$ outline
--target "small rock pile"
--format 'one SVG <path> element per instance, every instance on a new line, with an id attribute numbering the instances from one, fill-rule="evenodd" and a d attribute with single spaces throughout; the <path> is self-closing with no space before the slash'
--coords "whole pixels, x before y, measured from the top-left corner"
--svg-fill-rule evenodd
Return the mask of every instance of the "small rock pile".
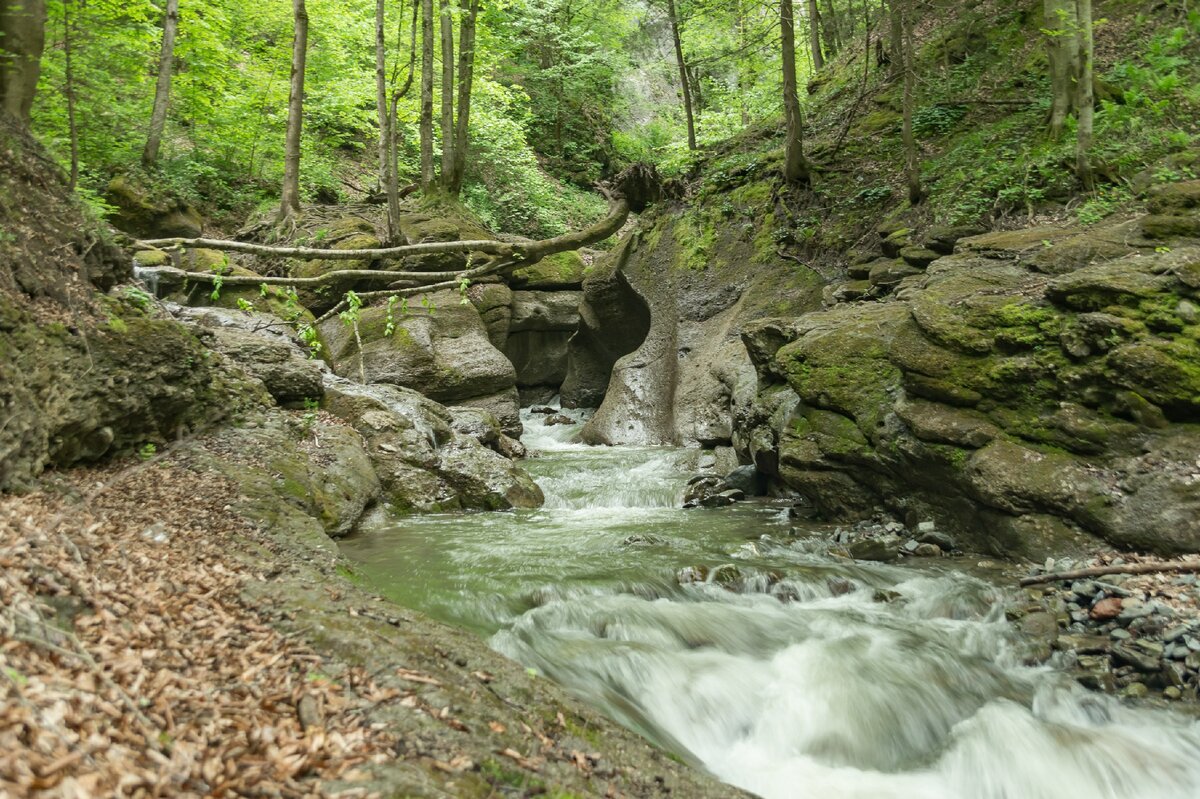
<path id="1" fill-rule="evenodd" d="M 837 527 L 830 538 L 834 546 L 831 554 L 839 554 L 859 560 L 882 562 L 895 561 L 902 557 L 939 557 L 957 549 L 955 541 L 950 535 L 937 529 L 933 521 L 918 522 L 912 529 L 897 521 L 888 519 L 863 520 L 849 527 Z M 804 508 L 793 509 L 792 516 L 804 516 Z M 810 534 L 799 528 L 793 528 L 793 535 Z"/>
<path id="2" fill-rule="evenodd" d="M 1196 701 L 1200 688 L 1200 578 L 1195 574 L 1157 573 L 1138 575 L 1113 574 L 1068 581 L 1028 589 L 1027 603 L 1008 612 L 1021 629 L 1036 639 L 1032 660 L 1046 660 L 1052 650 L 1060 652 L 1075 678 L 1085 686 L 1131 699 L 1155 695 L 1171 701 Z M 1142 558 L 1127 555 L 1122 558 L 1106 556 L 1081 564 L 1047 563 L 1044 573 L 1074 567 L 1111 566 L 1141 562 Z"/>

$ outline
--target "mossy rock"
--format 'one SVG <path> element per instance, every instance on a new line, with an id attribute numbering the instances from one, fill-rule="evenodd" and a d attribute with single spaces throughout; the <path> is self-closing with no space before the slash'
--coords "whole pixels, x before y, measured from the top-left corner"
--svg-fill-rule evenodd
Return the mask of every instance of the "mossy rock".
<path id="1" fill-rule="evenodd" d="M 1163 408 L 1170 420 L 1192 422 L 1200 421 L 1200 346 L 1193 341 L 1182 339 L 1171 341 L 1152 339 L 1151 340 L 1130 342 L 1114 349 L 1107 357 L 1108 365 L 1113 368 L 1115 382 L 1128 388 L 1147 400 Z"/>
<path id="2" fill-rule="evenodd" d="M 1143 231 L 1147 237 L 1160 240 L 1169 240 L 1179 238 L 1200 238 L 1200 214 L 1182 215 L 1170 215 L 1156 214 L 1144 217 L 1141 221 Z"/>
<path id="3" fill-rule="evenodd" d="M 962 239 L 958 243 L 959 251 L 967 253 L 976 253 L 992 258 L 1015 259 L 1026 259 L 1059 241 L 1077 235 L 1078 229 L 1046 227 L 994 232 Z"/>
<path id="4" fill-rule="evenodd" d="M 136 266 L 143 267 L 149 267 L 168 266 L 173 264 L 170 256 L 167 252 L 157 249 L 152 248 L 137 251 L 133 255 L 133 259 Z"/>
<path id="5" fill-rule="evenodd" d="M 573 290 L 582 288 L 583 281 L 590 271 L 577 251 L 568 251 L 548 256 L 535 264 L 513 271 L 511 278 L 511 285 L 516 288 L 548 290 L 561 289 Z"/>
<path id="6" fill-rule="evenodd" d="M 902 121 L 902 116 L 894 111 L 888 110 L 877 110 L 865 115 L 856 126 L 861 133 L 870 135 L 894 131 L 898 128 Z"/>
<path id="7" fill-rule="evenodd" d="M 1047 287 L 1046 296 L 1058 305 L 1079 311 L 1096 311 L 1114 305 L 1130 304 L 1158 294 L 1169 288 L 1174 281 L 1171 276 L 1153 273 L 1153 261 L 1148 259 L 1124 260 L 1092 265 L 1056 278 Z"/>
<path id="8" fill-rule="evenodd" d="M 1192 180 L 1156 186 L 1150 190 L 1148 200 L 1148 208 L 1153 214 L 1174 215 L 1200 208 L 1200 180 Z"/>

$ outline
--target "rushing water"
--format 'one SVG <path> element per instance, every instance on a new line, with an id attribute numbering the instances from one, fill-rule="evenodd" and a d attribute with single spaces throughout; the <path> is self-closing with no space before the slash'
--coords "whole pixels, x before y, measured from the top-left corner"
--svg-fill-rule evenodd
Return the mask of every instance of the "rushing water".
<path id="1" fill-rule="evenodd" d="M 1003 595 L 986 582 L 938 563 L 901 567 L 850 562 L 828 556 L 820 538 L 794 537 L 781 509 L 749 503 L 722 510 L 679 510 L 688 454 L 680 449 L 588 448 L 573 442 L 577 426 L 544 427 L 539 417 L 526 417 L 526 445 L 542 454 L 526 462 L 548 497 L 544 508 L 533 512 L 427 516 L 358 536 L 343 545 L 380 589 L 398 601 L 489 637 L 494 648 L 556 680 L 621 722 L 732 783 L 769 798 L 1024 799 L 1195 799 L 1200 796 L 1200 723 L 1170 712 L 1128 708 L 1109 698 L 1087 692 L 1050 667 L 1023 667 L 1021 644 L 1003 618 Z"/>

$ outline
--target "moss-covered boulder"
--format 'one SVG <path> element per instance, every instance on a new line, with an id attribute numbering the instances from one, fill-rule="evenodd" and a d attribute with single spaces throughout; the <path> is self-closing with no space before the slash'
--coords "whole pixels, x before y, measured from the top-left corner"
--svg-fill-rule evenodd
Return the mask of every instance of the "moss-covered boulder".
<path id="1" fill-rule="evenodd" d="M 195 208 L 146 185 L 141 181 L 129 175 L 118 175 L 110 181 L 105 194 L 106 201 L 117 209 L 112 219 L 113 224 L 121 230 L 139 238 L 200 237 L 203 226 L 203 218 Z"/>
<path id="2" fill-rule="evenodd" d="M 471 303 L 454 291 L 443 291 L 411 299 L 405 307 L 376 306 L 364 309 L 356 325 L 334 317 L 320 326 L 337 374 L 375 383 L 384 383 L 414 389 L 437 401 L 454 403 L 507 391 L 516 385 L 516 373 L 511 363 L 492 345 L 479 313 Z"/>
<path id="3" fill-rule="evenodd" d="M 589 271 L 581 255 L 576 251 L 569 251 L 548 256 L 537 263 L 514 271 L 511 276 L 510 282 L 514 288 L 533 290 L 577 290 L 582 288 L 583 282 Z"/>

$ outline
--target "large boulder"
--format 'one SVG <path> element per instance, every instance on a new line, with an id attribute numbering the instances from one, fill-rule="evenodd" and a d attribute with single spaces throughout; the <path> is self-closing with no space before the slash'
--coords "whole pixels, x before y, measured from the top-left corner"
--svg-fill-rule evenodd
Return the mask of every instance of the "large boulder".
<path id="1" fill-rule="evenodd" d="M 199 212 L 188 204 L 147 187 L 129 176 L 120 175 L 111 179 L 105 194 L 105 200 L 117 210 L 110 220 L 119 229 L 136 237 L 149 239 L 174 237 L 195 238 L 201 235 L 204 221 Z"/>
<path id="2" fill-rule="evenodd" d="M 456 424 L 455 415 L 439 404 L 412 390 L 389 385 L 363 385 L 331 376 L 327 384 L 324 408 L 353 426 L 366 440 L 366 449 L 382 483 L 382 498 L 397 512 L 473 509 L 492 510 L 539 507 L 544 500 L 540 489 L 530 476 L 508 459 L 480 443 L 481 432 L 473 422 L 466 432 L 456 432 L 455 425 L 464 430 L 465 419 L 461 411 Z"/>
<path id="3" fill-rule="evenodd" d="M 509 392 L 516 385 L 516 373 L 511 363 L 491 342 L 479 313 L 474 306 L 454 291 L 443 291 L 410 300 L 407 310 L 374 307 L 363 309 L 356 326 L 336 317 L 320 325 L 337 374 L 371 383 L 383 383 L 414 389 L 439 402 L 455 403 Z"/>

